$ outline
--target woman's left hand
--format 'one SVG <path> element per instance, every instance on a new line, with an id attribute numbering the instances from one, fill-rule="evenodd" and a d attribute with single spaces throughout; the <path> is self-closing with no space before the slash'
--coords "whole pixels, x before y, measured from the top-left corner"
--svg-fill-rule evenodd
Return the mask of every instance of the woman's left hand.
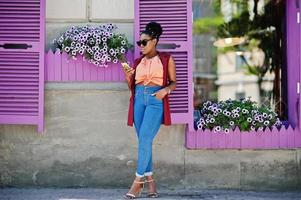
<path id="1" fill-rule="evenodd" d="M 155 93 L 154 93 L 156 98 L 161 99 L 161 100 L 168 94 L 166 90 L 164 89 L 162 89 L 160 90 Z"/>

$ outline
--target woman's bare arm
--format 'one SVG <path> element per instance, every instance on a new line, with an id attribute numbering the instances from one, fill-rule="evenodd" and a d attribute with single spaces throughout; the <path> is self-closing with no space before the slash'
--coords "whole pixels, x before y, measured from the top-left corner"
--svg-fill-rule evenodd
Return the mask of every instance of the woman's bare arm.
<path id="1" fill-rule="evenodd" d="M 168 66 L 168 70 L 169 82 L 170 82 L 168 86 L 164 88 L 168 90 L 168 94 L 169 93 L 174 90 L 176 89 L 176 67 L 173 57 L 171 56 L 169 60 Z"/>
<path id="2" fill-rule="evenodd" d="M 176 89 L 176 68 L 174 60 L 172 57 L 170 57 L 168 65 L 168 69 L 169 85 L 163 88 L 157 92 L 156 93 L 156 97 L 160 99 L 163 99 L 166 95 L 171 93 L 172 91 Z"/>

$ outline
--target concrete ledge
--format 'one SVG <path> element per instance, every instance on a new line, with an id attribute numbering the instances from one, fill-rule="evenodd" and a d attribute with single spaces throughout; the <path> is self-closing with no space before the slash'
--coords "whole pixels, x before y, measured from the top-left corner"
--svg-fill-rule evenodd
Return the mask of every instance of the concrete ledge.
<path id="1" fill-rule="evenodd" d="M 45 85 L 45 89 L 48 90 L 109 90 L 114 91 L 119 90 L 117 91 L 124 90 L 128 90 L 128 87 L 126 83 L 120 82 L 114 83 L 116 82 L 106 82 L 102 83 L 96 82 L 81 82 L 83 83 L 75 82 L 47 82 Z"/>

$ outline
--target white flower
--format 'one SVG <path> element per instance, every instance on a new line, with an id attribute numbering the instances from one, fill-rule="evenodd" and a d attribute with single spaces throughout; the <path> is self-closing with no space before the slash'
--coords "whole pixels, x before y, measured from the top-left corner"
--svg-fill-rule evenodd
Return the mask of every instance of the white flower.
<path id="1" fill-rule="evenodd" d="M 125 45 L 126 43 L 126 41 L 124 40 L 120 42 L 122 43 L 120 44 Z"/>
<path id="2" fill-rule="evenodd" d="M 227 128 L 225 128 L 224 132 L 227 133 L 229 133 L 230 130 Z"/>
<path id="3" fill-rule="evenodd" d="M 252 118 L 248 117 L 247 120 L 248 122 L 252 122 Z"/>
<path id="4" fill-rule="evenodd" d="M 118 61 L 118 59 L 114 59 L 113 62 L 113 63 L 117 63 Z"/>
<path id="5" fill-rule="evenodd" d="M 266 120 L 265 122 L 264 120 L 264 125 L 266 125 L 267 126 L 270 122 Z"/>
<path id="6" fill-rule="evenodd" d="M 196 126 L 199 128 L 197 129 L 202 129 L 203 127 L 204 126 L 200 124 Z"/>
<path id="7" fill-rule="evenodd" d="M 113 48 L 112 50 L 111 48 L 109 51 L 110 54 L 113 54 L 114 52 Z"/>
<path id="8" fill-rule="evenodd" d="M 69 52 L 70 51 L 70 47 L 66 46 L 68 47 L 65 47 L 64 51 Z"/>
<path id="9" fill-rule="evenodd" d="M 234 125 L 234 121 L 230 121 L 229 123 L 232 127 Z"/>
<path id="10" fill-rule="evenodd" d="M 269 119 L 271 120 L 273 118 L 272 114 L 269 114 Z"/>
<path id="11" fill-rule="evenodd" d="M 243 109 L 242 112 L 244 114 L 246 114 L 250 112 L 246 109 Z"/>

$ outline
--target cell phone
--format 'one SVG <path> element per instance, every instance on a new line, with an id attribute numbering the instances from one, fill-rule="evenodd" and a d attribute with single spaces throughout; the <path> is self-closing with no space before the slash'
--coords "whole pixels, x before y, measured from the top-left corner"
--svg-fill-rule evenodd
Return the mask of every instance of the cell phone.
<path id="1" fill-rule="evenodd" d="M 134 69 L 133 68 L 129 66 L 129 64 L 125 62 L 124 62 L 120 64 L 122 65 L 122 67 L 127 71 Z"/>

